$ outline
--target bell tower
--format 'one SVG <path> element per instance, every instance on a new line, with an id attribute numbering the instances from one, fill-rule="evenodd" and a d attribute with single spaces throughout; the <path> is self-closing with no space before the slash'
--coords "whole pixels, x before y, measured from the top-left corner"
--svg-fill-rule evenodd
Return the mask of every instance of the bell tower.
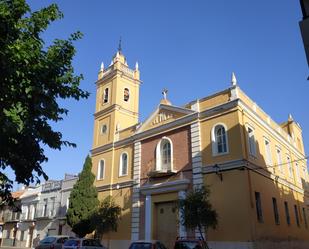
<path id="1" fill-rule="evenodd" d="M 114 56 L 109 66 L 105 68 L 102 62 L 98 75 L 98 79 L 96 83 L 96 106 L 95 113 L 93 149 L 97 147 L 116 141 L 117 139 L 116 133 L 120 130 L 125 129 L 138 123 L 139 99 L 140 75 L 137 62 L 134 70 L 129 68 L 126 59 L 121 50 L 121 45 L 119 45 L 118 51 Z"/>

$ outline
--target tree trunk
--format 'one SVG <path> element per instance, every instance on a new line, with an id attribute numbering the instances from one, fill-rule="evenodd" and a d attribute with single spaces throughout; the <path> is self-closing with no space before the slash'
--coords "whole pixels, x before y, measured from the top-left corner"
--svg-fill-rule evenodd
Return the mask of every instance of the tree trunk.
<path id="1" fill-rule="evenodd" d="M 203 241 L 204 242 L 207 249 L 209 249 L 206 239 L 205 239 L 203 234 L 201 225 L 198 225 L 198 229 L 201 237 Z"/>

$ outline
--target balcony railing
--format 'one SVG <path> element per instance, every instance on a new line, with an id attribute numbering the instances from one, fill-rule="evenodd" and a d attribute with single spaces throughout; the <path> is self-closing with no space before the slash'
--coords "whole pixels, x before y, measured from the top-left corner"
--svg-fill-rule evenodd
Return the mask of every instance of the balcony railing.
<path id="1" fill-rule="evenodd" d="M 35 209 L 30 211 L 31 212 L 25 212 L 21 214 L 21 219 L 19 220 L 26 221 L 30 221 L 40 219 L 51 219 L 55 218 L 64 217 L 66 216 L 67 208 L 66 206 L 61 206 L 59 201 L 54 203 L 49 203 L 46 205 L 42 203 L 37 205 Z"/>
<path id="2" fill-rule="evenodd" d="M 60 216 L 61 212 L 61 207 L 59 202 L 55 203 L 49 203 L 48 205 L 44 205 L 44 204 L 38 206 L 36 210 L 35 217 L 36 218 L 47 218 L 52 219 L 52 218 Z"/>
<path id="3" fill-rule="evenodd" d="M 3 221 L 6 222 L 10 222 L 19 221 L 21 216 L 21 213 L 19 212 L 8 212 L 4 213 L 3 217 Z"/>

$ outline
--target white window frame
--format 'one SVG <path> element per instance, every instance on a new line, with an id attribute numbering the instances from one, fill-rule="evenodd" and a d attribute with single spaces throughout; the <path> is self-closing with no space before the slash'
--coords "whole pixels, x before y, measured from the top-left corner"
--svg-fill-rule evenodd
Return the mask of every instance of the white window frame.
<path id="1" fill-rule="evenodd" d="M 228 135 L 228 131 L 227 126 L 223 123 L 216 123 L 212 128 L 211 132 L 212 148 L 212 155 L 215 156 L 225 155 L 229 153 L 229 148 Z M 226 150 L 227 151 L 218 153 L 218 144 L 217 137 L 215 133 L 216 129 L 218 126 L 222 126 L 225 130 L 225 134 Z"/>
<path id="2" fill-rule="evenodd" d="M 173 144 L 171 139 L 167 137 L 162 137 L 160 141 L 157 143 L 156 150 L 156 171 L 164 171 L 162 170 L 169 171 L 174 171 L 173 168 Z M 170 143 L 171 149 L 171 156 L 170 169 L 163 169 L 162 161 L 162 157 L 161 148 L 162 143 L 165 139 L 166 140 Z"/>
<path id="3" fill-rule="evenodd" d="M 119 177 L 126 176 L 128 175 L 129 159 L 129 156 L 127 152 L 123 152 L 123 154 L 122 152 L 120 156 L 119 167 Z M 124 154 L 125 155 L 127 156 L 126 174 L 121 173 L 123 172 L 123 167 L 124 167 L 122 158 Z"/>
<path id="4" fill-rule="evenodd" d="M 100 159 L 98 163 L 97 174 L 97 180 L 103 180 L 105 177 L 105 161 L 104 159 Z M 101 170 L 102 166 L 101 162 L 103 162 L 103 172 L 102 170 Z M 101 171 L 102 171 L 102 177 L 100 177 L 100 175 Z"/>
<path id="5" fill-rule="evenodd" d="M 307 174 L 308 176 L 307 166 L 306 165 L 302 165 L 303 177 L 305 181 L 306 183 L 307 181 Z"/>
<path id="6" fill-rule="evenodd" d="M 299 167 L 300 167 L 298 163 L 296 161 L 295 165 L 296 177 L 298 182 L 301 183 L 301 177 Z"/>
<path id="7" fill-rule="evenodd" d="M 281 173 L 283 173 L 283 164 L 282 155 L 282 151 L 277 145 L 276 148 L 276 153 L 277 165 Z"/>
<path id="8" fill-rule="evenodd" d="M 256 157 L 256 141 L 254 133 L 255 133 L 254 128 L 252 126 L 248 125 L 247 124 L 246 131 L 247 129 L 248 143 L 248 150 L 250 155 L 254 157 Z M 249 128 L 251 131 L 253 132 L 249 132 Z M 252 134 L 250 137 L 250 133 Z"/>
<path id="9" fill-rule="evenodd" d="M 268 166 L 272 166 L 273 162 L 272 161 L 271 144 L 270 140 L 265 137 L 264 138 L 264 146 L 265 150 L 266 164 Z"/>
<path id="10" fill-rule="evenodd" d="M 291 161 L 291 157 L 288 155 L 286 155 L 287 166 L 288 168 L 289 177 L 292 178 L 293 178 L 293 170 Z"/>

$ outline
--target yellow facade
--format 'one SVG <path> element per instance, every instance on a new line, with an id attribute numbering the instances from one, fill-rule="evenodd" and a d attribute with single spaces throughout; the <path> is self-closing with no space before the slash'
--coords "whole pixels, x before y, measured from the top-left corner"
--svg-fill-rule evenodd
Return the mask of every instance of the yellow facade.
<path id="1" fill-rule="evenodd" d="M 96 176 L 95 185 L 99 192 L 99 200 L 111 195 L 123 209 L 118 231 L 104 236 L 103 241 L 111 248 L 124 248 L 134 239 L 163 239 L 171 247 L 175 239 L 171 236 L 194 235 L 194 231 L 185 230 L 179 219 L 179 214 L 172 206 L 188 191 L 203 184 L 210 186 L 212 203 L 219 215 L 218 229 L 208 231 L 207 237 L 212 248 L 273 248 L 280 242 L 281 249 L 293 247 L 306 248 L 309 238 L 307 219 L 308 207 L 308 194 L 307 190 L 308 178 L 307 166 L 300 125 L 294 121 L 291 114 L 286 122 L 278 124 L 241 90 L 234 80 L 231 87 L 207 97 L 193 101 L 181 107 L 174 106 L 164 97 L 157 108 L 144 123 L 138 123 L 139 93 L 140 82 L 138 66 L 133 70 L 128 67 L 124 56 L 119 50 L 114 57 L 111 65 L 105 70 L 102 66 L 98 77 L 92 154 L 93 172 Z M 162 235 L 158 226 L 167 215 L 166 210 L 170 212 L 170 238 Z M 162 160 L 161 147 L 165 142 L 170 144 L 169 154 L 171 158 L 166 167 Z M 286 206 L 288 207 L 289 224 L 288 225 Z"/>

